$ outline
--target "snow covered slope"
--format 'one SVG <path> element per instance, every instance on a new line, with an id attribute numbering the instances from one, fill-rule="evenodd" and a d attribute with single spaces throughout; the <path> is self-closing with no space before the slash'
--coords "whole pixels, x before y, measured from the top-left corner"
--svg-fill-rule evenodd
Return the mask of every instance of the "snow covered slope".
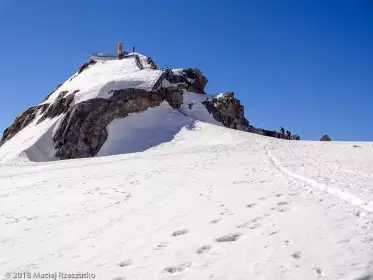
<path id="1" fill-rule="evenodd" d="M 311 279 L 356 279 L 369 273 L 373 254 L 372 210 L 373 192 L 373 145 L 366 143 L 329 143 L 278 140 L 197 121 L 181 127 L 167 128 L 179 130 L 174 138 L 144 152 L 86 159 L 58 161 L 46 163 L 19 162 L 0 166 L 0 276 L 7 272 L 28 272 L 32 273 L 63 272 L 68 273 L 85 272 L 94 273 L 97 279 Z M 173 113 L 162 105 L 166 119 Z M 112 124 L 112 129 L 121 127 L 121 122 Z M 163 135 L 154 135 L 155 141 Z M 113 143 L 118 138 L 112 134 Z"/>

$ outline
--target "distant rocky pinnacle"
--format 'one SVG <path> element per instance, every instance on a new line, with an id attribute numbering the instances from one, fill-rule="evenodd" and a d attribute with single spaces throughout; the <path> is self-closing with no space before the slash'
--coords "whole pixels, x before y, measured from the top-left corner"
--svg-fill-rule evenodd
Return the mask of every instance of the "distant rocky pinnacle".
<path id="1" fill-rule="evenodd" d="M 16 118 L 13 124 L 5 130 L 0 142 L 0 146 L 13 137 L 37 118 L 36 126 L 48 119 L 52 119 L 58 116 L 63 115 L 56 128 L 53 135 L 53 143 L 56 157 L 60 159 L 67 159 L 92 157 L 96 155 L 105 142 L 108 136 L 107 125 L 115 119 L 127 117 L 130 113 L 141 112 L 153 107 L 159 106 L 163 101 L 167 101 L 173 108 L 178 109 L 183 103 L 183 93 L 190 92 L 205 94 L 205 87 L 208 81 L 200 70 L 188 68 L 180 70 L 165 69 L 154 84 L 153 88 L 149 91 L 135 88 L 127 88 L 111 91 L 111 98 L 95 98 L 75 103 L 75 98 L 79 88 L 71 92 L 61 91 L 51 104 L 47 102 L 49 97 L 62 86 L 60 85 L 44 99 L 43 104 L 29 108 Z M 271 136 L 276 135 L 270 131 L 254 128 L 244 116 L 244 108 L 234 96 L 234 92 L 227 92 L 216 98 L 207 98 L 203 103 L 209 113 L 219 122 L 229 128 Z M 77 74 L 70 79 L 70 81 L 87 69 L 100 66 L 93 60 L 81 66 Z M 146 58 L 151 70 L 156 68 L 151 58 Z M 136 56 L 136 64 L 142 63 Z M 144 68 L 142 64 L 139 70 Z"/>
<path id="2" fill-rule="evenodd" d="M 319 141 L 332 141 L 332 140 L 329 136 L 325 134 L 325 135 L 321 137 Z"/>

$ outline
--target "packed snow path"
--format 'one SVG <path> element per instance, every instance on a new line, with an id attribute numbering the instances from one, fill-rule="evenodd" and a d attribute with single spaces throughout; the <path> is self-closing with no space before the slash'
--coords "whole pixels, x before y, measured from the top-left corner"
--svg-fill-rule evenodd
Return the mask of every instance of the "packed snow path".
<path id="1" fill-rule="evenodd" d="M 141 153 L 77 160 L 43 163 L 18 162 L 0 167 L 0 276 L 9 271 L 52 272 L 88 272 L 96 274 L 96 279 L 335 279 L 357 279 L 369 271 L 373 254 L 372 217 L 370 203 L 373 199 L 373 148 L 371 144 L 359 144 L 358 148 L 351 143 L 323 143 L 277 140 L 197 122 L 194 126 L 185 127 L 171 141 Z M 359 204 L 317 187 L 321 184 L 331 187 L 360 200 Z"/>

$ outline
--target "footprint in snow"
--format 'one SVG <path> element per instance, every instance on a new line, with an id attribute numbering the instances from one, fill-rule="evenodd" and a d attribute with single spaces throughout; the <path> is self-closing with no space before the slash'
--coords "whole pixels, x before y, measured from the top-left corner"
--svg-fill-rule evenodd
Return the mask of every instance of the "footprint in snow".
<path id="1" fill-rule="evenodd" d="M 285 201 L 283 201 L 278 203 L 277 204 L 277 205 L 282 206 L 282 205 L 286 205 L 289 203 Z"/>
<path id="2" fill-rule="evenodd" d="M 251 221 L 255 223 L 262 219 L 261 217 L 256 217 L 258 218 L 255 218 Z"/>
<path id="3" fill-rule="evenodd" d="M 216 218 L 212 220 L 211 219 L 210 223 L 215 224 L 221 221 L 223 219 L 221 218 Z"/>
<path id="4" fill-rule="evenodd" d="M 263 218 L 260 217 L 256 217 L 258 218 L 255 218 L 249 222 L 247 222 L 240 224 L 235 227 L 240 228 L 244 228 L 249 227 L 250 229 L 254 229 L 259 227 L 262 225 L 258 223 L 257 222 L 261 219 Z"/>
<path id="5" fill-rule="evenodd" d="M 297 251 L 293 253 L 292 256 L 292 257 L 296 259 L 300 259 L 302 255 L 303 254 L 299 251 Z"/>
<path id="6" fill-rule="evenodd" d="M 230 209 L 225 208 L 223 212 L 219 213 L 221 215 L 233 215 L 234 213 L 229 210 Z"/>
<path id="7" fill-rule="evenodd" d="M 233 184 L 249 184 L 252 182 L 250 181 L 233 181 Z"/>
<path id="8" fill-rule="evenodd" d="M 118 264 L 120 267 L 124 267 L 129 266 L 134 262 L 130 259 L 123 261 Z"/>
<path id="9" fill-rule="evenodd" d="M 254 203 L 250 203 L 252 204 L 247 204 L 246 207 L 248 208 L 252 208 L 256 206 L 256 204 Z"/>
<path id="10" fill-rule="evenodd" d="M 369 237 L 363 237 L 365 238 L 361 241 L 364 243 L 373 243 L 373 237 L 371 236 L 367 236 Z"/>
<path id="11" fill-rule="evenodd" d="M 210 249 L 211 251 L 211 246 L 207 245 L 205 245 L 197 249 L 196 253 L 199 254 L 203 254 L 209 251 Z"/>
<path id="12" fill-rule="evenodd" d="M 185 270 L 186 269 L 191 266 L 191 263 L 190 262 L 188 263 L 181 264 L 177 266 L 169 266 L 165 268 L 164 268 L 163 272 L 172 273 L 170 274 L 181 272 Z"/>
<path id="13" fill-rule="evenodd" d="M 248 222 L 235 226 L 238 228 L 244 228 L 249 226 L 250 224 L 250 222 Z"/>
<path id="14" fill-rule="evenodd" d="M 215 239 L 216 242 L 230 242 L 237 241 L 240 237 L 243 234 L 239 233 L 234 233 L 232 234 L 226 235 Z"/>
<path id="15" fill-rule="evenodd" d="M 162 250 L 167 247 L 167 243 L 161 243 L 154 249 L 157 250 Z"/>
<path id="16" fill-rule="evenodd" d="M 356 279 L 357 280 L 372 280 L 373 278 L 373 273 L 371 272 L 363 276 Z"/>
<path id="17" fill-rule="evenodd" d="M 269 209 L 271 210 L 281 212 L 286 212 L 290 210 L 290 208 L 284 207 L 273 207 Z"/>
<path id="18" fill-rule="evenodd" d="M 261 224 L 260 223 L 257 223 L 253 224 L 253 225 L 248 228 L 250 229 L 255 229 L 261 227 Z"/>
<path id="19" fill-rule="evenodd" d="M 318 273 L 316 274 L 322 274 L 322 272 L 321 268 L 317 267 L 312 268 Z"/>
<path id="20" fill-rule="evenodd" d="M 187 233 L 190 231 L 186 229 L 182 229 L 180 230 L 174 231 L 172 234 L 172 236 L 178 236 L 187 234 Z"/>

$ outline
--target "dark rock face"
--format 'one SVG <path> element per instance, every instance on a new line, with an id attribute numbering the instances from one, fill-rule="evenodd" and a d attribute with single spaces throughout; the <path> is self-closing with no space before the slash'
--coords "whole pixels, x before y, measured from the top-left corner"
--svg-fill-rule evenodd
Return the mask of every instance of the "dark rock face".
<path id="1" fill-rule="evenodd" d="M 9 140 L 21 130 L 24 128 L 34 120 L 38 112 L 42 113 L 46 110 L 49 105 L 50 104 L 42 104 L 44 105 L 35 106 L 28 109 L 15 119 L 14 123 L 4 131 L 3 136 L 0 142 L 0 146 L 4 144 L 7 140 Z"/>
<path id="2" fill-rule="evenodd" d="M 318 141 L 332 141 L 330 137 L 329 136 L 325 134 L 322 138 L 321 136 L 321 139 Z"/>
<path id="3" fill-rule="evenodd" d="M 249 123 L 249 121 L 245 118 L 244 113 L 244 107 L 240 103 L 240 101 L 234 98 L 234 92 L 228 92 L 223 94 L 223 96 L 219 98 L 214 98 L 210 100 L 208 99 L 202 102 L 205 106 L 209 113 L 212 114 L 215 120 L 222 123 L 224 126 L 235 129 L 245 131 L 250 131 L 251 129 Z"/>
<path id="4" fill-rule="evenodd" d="M 180 108 L 180 107 L 183 103 L 183 90 L 180 88 L 175 88 L 171 87 L 169 88 L 160 88 L 158 91 L 161 96 L 169 103 L 171 107 L 176 108 Z"/>
<path id="5" fill-rule="evenodd" d="M 174 84 L 179 87 L 184 88 L 186 91 L 198 93 L 205 93 L 205 86 L 207 85 L 208 81 L 206 77 L 202 75 L 201 71 L 198 69 L 194 69 L 188 68 L 190 69 L 185 69 L 180 73 L 175 73 L 171 70 L 167 70 L 164 72 L 164 76 L 163 78 L 169 82 L 169 83 Z"/>
<path id="6" fill-rule="evenodd" d="M 190 79 L 192 79 L 193 80 L 190 85 L 187 89 L 188 91 L 198 93 L 205 93 L 205 86 L 206 86 L 208 82 L 207 78 L 203 75 L 199 69 L 193 69 L 189 68 L 189 69 L 184 70 L 185 75 Z"/>
<path id="7" fill-rule="evenodd" d="M 147 58 L 147 62 L 151 67 L 150 68 L 154 70 L 158 68 L 157 67 L 154 62 L 152 58 L 150 57 Z"/>
<path id="8" fill-rule="evenodd" d="M 63 83 L 62 83 L 58 85 L 57 85 L 55 89 L 56 90 L 54 90 L 46 96 L 46 97 L 43 101 L 43 102 L 47 100 L 55 91 L 61 87 Z"/>
<path id="9" fill-rule="evenodd" d="M 76 91 L 73 92 L 75 93 L 70 94 L 65 97 L 65 95 L 69 92 L 67 91 L 62 91 L 57 98 L 54 103 L 50 105 L 44 113 L 42 117 L 38 120 L 37 124 L 41 123 L 42 122 L 47 118 L 53 118 L 63 113 L 67 112 L 69 108 L 71 103 L 73 102 Z"/>
<path id="10" fill-rule="evenodd" d="M 82 73 L 87 67 L 96 63 L 98 61 L 92 60 L 91 60 L 87 63 L 85 63 L 79 67 L 79 69 L 78 74 Z"/>
<path id="11" fill-rule="evenodd" d="M 106 127 L 111 121 L 117 118 L 122 118 L 126 117 L 131 113 L 140 112 L 152 107 L 159 106 L 165 98 L 163 94 L 159 92 L 155 93 L 139 89 L 124 89 L 114 91 L 112 96 L 108 99 L 97 98 L 79 103 L 69 109 L 61 121 L 57 130 L 53 137 L 54 147 L 57 151 L 55 155 L 61 159 L 66 159 L 92 157 L 96 155 L 106 140 L 108 135 Z"/>

